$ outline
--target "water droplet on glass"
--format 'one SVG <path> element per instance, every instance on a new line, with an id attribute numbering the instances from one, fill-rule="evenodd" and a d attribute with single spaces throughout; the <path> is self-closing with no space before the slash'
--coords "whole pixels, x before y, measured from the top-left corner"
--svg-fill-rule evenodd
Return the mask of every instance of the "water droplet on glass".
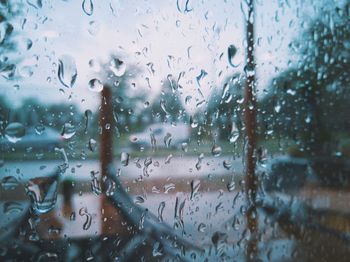
<path id="1" fill-rule="evenodd" d="M 25 128 L 22 124 L 17 122 L 12 122 L 14 123 L 10 123 L 5 129 L 5 136 L 9 142 L 14 143 L 15 143 L 22 139 L 22 138 L 25 134 Z"/>
<path id="2" fill-rule="evenodd" d="M 152 158 L 151 157 L 147 157 L 144 161 L 144 166 L 147 167 L 152 163 Z"/>
<path id="3" fill-rule="evenodd" d="M 173 155 L 171 154 L 169 155 L 168 155 L 165 161 L 165 164 L 169 164 L 170 162 L 173 157 Z"/>
<path id="4" fill-rule="evenodd" d="M 192 180 L 191 183 L 191 194 L 190 199 L 193 200 L 198 193 L 198 191 L 200 187 L 200 180 Z"/>
<path id="5" fill-rule="evenodd" d="M 179 196 L 176 197 L 175 208 L 174 217 L 175 221 L 174 224 L 174 228 L 180 228 L 184 234 L 184 223 L 183 219 L 185 203 L 186 202 L 186 198 Z"/>
<path id="6" fill-rule="evenodd" d="M 233 179 L 232 182 L 231 180 L 228 184 L 227 182 L 227 188 L 229 192 L 230 192 L 234 191 L 235 187 L 235 183 Z"/>
<path id="7" fill-rule="evenodd" d="M 209 74 L 204 70 L 202 68 L 200 73 L 196 78 L 198 85 L 201 86 L 202 80 Z"/>
<path id="8" fill-rule="evenodd" d="M 92 171 L 91 172 L 91 179 L 92 177 L 91 184 L 91 188 L 94 194 L 98 196 L 99 195 L 102 193 L 102 190 L 100 182 L 96 176 L 96 172 Z"/>
<path id="9" fill-rule="evenodd" d="M 104 86 L 103 86 L 102 82 L 98 79 L 94 78 L 89 81 L 89 90 L 90 90 L 94 92 L 100 92 L 102 91 Z"/>
<path id="10" fill-rule="evenodd" d="M 23 211 L 23 209 L 22 205 L 18 202 L 12 201 L 8 201 L 10 202 L 5 202 L 3 205 L 3 213 L 7 215 L 13 213 L 19 213 Z"/>
<path id="11" fill-rule="evenodd" d="M 83 225 L 83 230 L 88 230 L 90 228 L 92 221 L 92 216 L 88 211 L 86 207 L 82 207 L 79 211 L 79 215 L 81 216 L 85 216 L 85 220 L 86 219 Z"/>
<path id="12" fill-rule="evenodd" d="M 161 222 L 163 222 L 163 213 L 165 206 L 166 205 L 164 201 L 160 202 L 158 209 L 158 220 Z"/>
<path id="13" fill-rule="evenodd" d="M 17 179 L 13 176 L 6 176 L 2 179 L 1 184 L 2 188 L 5 190 L 11 190 L 15 189 L 18 185 L 19 183 Z"/>
<path id="14" fill-rule="evenodd" d="M 232 164 L 232 163 L 226 160 L 224 160 L 223 163 L 224 168 L 228 170 L 231 168 Z"/>
<path id="15" fill-rule="evenodd" d="M 228 59 L 229 63 L 232 67 L 236 67 L 239 65 L 235 65 L 233 61 L 235 56 L 237 53 L 237 49 L 234 45 L 230 45 L 228 48 Z"/>
<path id="16" fill-rule="evenodd" d="M 37 9 L 42 8 L 42 0 L 27 0 L 27 3 L 31 6 Z"/>
<path id="17" fill-rule="evenodd" d="M 181 147 L 184 152 L 188 152 L 188 144 L 185 142 L 184 141 L 181 145 Z"/>
<path id="18" fill-rule="evenodd" d="M 164 250 L 163 246 L 160 242 L 156 241 L 158 242 L 155 242 L 153 246 L 152 253 L 153 257 L 158 257 L 163 255 L 164 254 Z"/>
<path id="19" fill-rule="evenodd" d="M 12 79 L 15 75 L 16 69 L 16 65 L 12 64 L 10 65 L 8 65 L 0 69 L 0 72 L 1 76 L 8 80 Z"/>
<path id="20" fill-rule="evenodd" d="M 145 202 L 145 201 L 144 197 L 140 196 L 136 196 L 134 203 L 137 204 L 141 204 Z"/>
<path id="21" fill-rule="evenodd" d="M 174 190 L 175 188 L 175 184 L 174 183 L 171 183 L 164 185 L 164 193 L 167 194 L 168 194 L 170 190 Z"/>
<path id="22" fill-rule="evenodd" d="M 275 105 L 274 109 L 276 113 L 279 113 L 281 109 L 281 105 L 280 104 L 276 104 L 278 105 Z"/>
<path id="23" fill-rule="evenodd" d="M 91 16 L 93 14 L 93 10 L 94 8 L 92 0 L 83 0 L 82 4 L 82 8 L 85 14 L 89 16 Z"/>
<path id="24" fill-rule="evenodd" d="M 195 118 L 191 116 L 190 117 L 190 124 L 192 128 L 194 128 L 198 127 L 198 120 Z"/>
<path id="25" fill-rule="evenodd" d="M 39 124 L 35 126 L 35 132 L 39 135 L 41 135 L 45 130 L 45 126 L 41 124 Z"/>
<path id="26" fill-rule="evenodd" d="M 96 140 L 95 140 L 91 138 L 90 140 L 89 138 L 89 145 L 88 143 L 89 149 L 90 151 L 94 152 L 95 151 L 97 147 L 97 143 Z"/>
<path id="27" fill-rule="evenodd" d="M 107 178 L 106 183 L 107 186 L 106 193 L 107 196 L 111 196 L 114 195 L 116 189 L 116 185 L 115 181 L 114 181 L 111 179 Z"/>
<path id="28" fill-rule="evenodd" d="M 198 231 L 202 233 L 204 233 L 205 232 L 207 227 L 206 226 L 204 223 L 200 223 L 198 226 Z"/>
<path id="29" fill-rule="evenodd" d="M 74 58 L 72 56 L 68 55 L 62 55 L 58 60 L 58 77 L 60 81 L 65 87 L 70 88 L 75 84 L 77 77 L 77 70 Z"/>
<path id="30" fill-rule="evenodd" d="M 212 152 L 211 150 L 213 156 L 217 157 L 221 155 L 222 149 L 221 147 L 215 144 L 214 144 L 212 148 Z"/>
<path id="31" fill-rule="evenodd" d="M 110 67 L 109 67 L 112 72 L 113 72 L 115 76 L 120 77 L 124 75 L 126 70 L 126 64 L 121 60 L 117 58 L 113 58 L 110 63 Z"/>
<path id="32" fill-rule="evenodd" d="M 191 3 L 191 0 L 177 0 L 177 10 L 181 13 L 187 13 L 192 11 L 194 9 L 190 7 Z"/>
<path id="33" fill-rule="evenodd" d="M 65 139 L 69 139 L 75 135 L 76 131 L 75 126 L 69 123 L 65 123 L 63 126 L 61 134 L 61 136 L 65 138 Z"/>
<path id="34" fill-rule="evenodd" d="M 191 103 L 192 97 L 193 96 L 186 96 L 185 100 L 185 104 L 188 105 Z"/>
<path id="35" fill-rule="evenodd" d="M 27 194 L 31 201 L 31 206 L 33 211 L 38 214 L 43 214 L 48 212 L 53 209 L 56 203 L 57 199 L 57 195 L 58 179 L 59 178 L 58 174 L 52 177 L 43 177 L 31 179 L 25 187 Z"/>
<path id="36" fill-rule="evenodd" d="M 173 136 L 169 133 L 167 133 L 164 138 L 164 143 L 167 148 L 169 148 L 171 143 L 172 137 Z"/>
<path id="37" fill-rule="evenodd" d="M 121 155 L 121 163 L 123 166 L 127 166 L 129 162 L 129 154 L 125 152 L 122 152 Z"/>
<path id="38" fill-rule="evenodd" d="M 234 131 L 230 134 L 229 141 L 230 143 L 234 143 L 237 142 L 237 141 L 239 137 L 239 133 L 238 131 Z"/>

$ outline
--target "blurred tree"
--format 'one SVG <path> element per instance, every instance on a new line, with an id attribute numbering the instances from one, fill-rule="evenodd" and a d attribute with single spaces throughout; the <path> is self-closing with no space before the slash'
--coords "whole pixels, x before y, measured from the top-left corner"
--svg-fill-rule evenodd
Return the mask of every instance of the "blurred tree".
<path id="1" fill-rule="evenodd" d="M 212 127 L 218 127 L 218 135 L 219 139 L 228 141 L 232 140 L 232 135 L 237 136 L 237 133 L 233 134 L 233 132 L 237 132 L 242 130 L 242 124 L 243 96 L 243 85 L 245 80 L 242 78 L 240 74 L 234 74 L 233 76 L 227 77 L 222 88 L 215 88 L 212 93 L 209 99 L 207 109 L 205 113 L 206 129 L 212 129 Z"/>
<path id="2" fill-rule="evenodd" d="M 184 122 L 187 118 L 187 114 L 181 101 L 179 91 L 179 86 L 176 80 L 172 77 L 168 77 L 162 81 L 163 85 L 161 91 L 158 95 L 153 101 L 151 106 L 149 110 L 145 110 L 146 115 L 147 114 L 151 113 L 152 119 L 158 122 L 177 122 L 181 121 Z"/>
<path id="3" fill-rule="evenodd" d="M 16 65 L 18 58 L 9 58 L 9 54 L 16 49 L 17 43 L 13 40 L 14 32 L 14 28 L 11 22 L 16 16 L 20 14 L 21 10 L 22 2 L 14 0 L 8 1 L 10 0 L 0 0 L 0 74 L 6 79 L 12 79 L 15 75 Z"/>
<path id="4" fill-rule="evenodd" d="M 349 84 L 350 80 L 349 68 L 350 64 L 350 30 L 349 1 L 344 5 L 337 4 L 324 6 L 318 18 L 312 22 L 299 41 L 294 41 L 290 46 L 294 53 L 300 54 L 300 58 L 295 66 L 282 73 L 272 81 L 270 94 L 262 101 L 262 107 L 265 112 L 263 122 L 267 128 L 294 138 L 301 143 L 301 149 L 312 155 L 332 154 L 337 146 L 335 135 L 345 131 L 350 125 L 348 117 L 350 111 L 347 106 L 350 96 Z"/>
<path id="5" fill-rule="evenodd" d="M 129 133 L 131 129 L 134 131 L 142 128 L 142 120 L 141 113 L 148 96 L 140 78 L 142 74 L 142 70 L 140 67 L 133 64 L 127 64 L 119 58 L 117 54 L 113 54 L 109 60 L 109 62 L 103 65 L 100 77 L 104 85 L 109 87 L 112 90 L 113 116 L 115 123 L 110 123 L 116 127 L 117 132 L 122 133 Z"/>

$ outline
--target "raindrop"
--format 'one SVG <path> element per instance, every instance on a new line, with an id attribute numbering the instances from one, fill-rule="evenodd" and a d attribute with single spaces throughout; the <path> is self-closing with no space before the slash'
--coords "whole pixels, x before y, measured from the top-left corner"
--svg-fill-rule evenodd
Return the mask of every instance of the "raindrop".
<path id="1" fill-rule="evenodd" d="M 163 246 L 160 242 L 156 241 L 158 242 L 155 242 L 153 246 L 152 253 L 153 257 L 158 257 L 163 255 L 164 254 L 164 250 Z"/>
<path id="2" fill-rule="evenodd" d="M 192 128 L 194 128 L 198 127 L 198 120 L 195 118 L 191 116 L 190 117 L 190 124 Z"/>
<path id="3" fill-rule="evenodd" d="M 219 146 L 215 144 L 214 144 L 212 148 L 212 152 L 211 150 L 213 156 L 217 157 L 220 156 L 221 152 L 222 152 L 222 148 Z"/>
<path id="4" fill-rule="evenodd" d="M 22 137 L 25 135 L 25 128 L 22 124 L 17 122 L 12 122 L 14 123 L 10 123 L 5 129 L 5 136 L 8 140 L 9 142 L 14 143 L 15 143 L 23 138 Z"/>
<path id="5" fill-rule="evenodd" d="M 234 131 L 230 134 L 229 141 L 230 143 L 234 143 L 237 142 L 237 141 L 239 137 L 239 133 L 238 131 Z"/>
<path id="6" fill-rule="evenodd" d="M 170 162 L 173 157 L 173 155 L 171 154 L 169 155 L 168 155 L 165 161 L 165 164 L 169 164 Z"/>
<path id="7" fill-rule="evenodd" d="M 165 135 L 164 139 L 164 143 L 167 148 L 169 148 L 171 143 L 172 137 L 172 136 L 169 132 Z"/>
<path id="8" fill-rule="evenodd" d="M 26 192 L 29 197 L 31 201 L 31 206 L 33 211 L 38 214 L 43 214 L 48 212 L 53 209 L 56 203 L 57 199 L 58 175 L 53 176 L 55 177 L 37 178 L 31 179 L 25 187 Z"/>
<path id="9" fill-rule="evenodd" d="M 175 222 L 174 227 L 177 228 L 181 228 L 183 232 L 184 230 L 184 223 L 183 218 L 185 202 L 186 202 L 186 198 L 184 198 L 180 199 L 182 198 L 178 196 L 176 197 L 175 208 L 174 216 Z"/>
<path id="10" fill-rule="evenodd" d="M 198 193 L 198 191 L 200 187 L 200 180 L 192 180 L 191 183 L 191 194 L 190 199 L 193 200 Z"/>
<path id="11" fill-rule="evenodd" d="M 6 22 L 1 22 L 0 25 L 0 44 L 3 44 L 6 40 L 11 34 L 12 33 L 14 28 L 13 27 L 10 23 Z"/>
<path id="12" fill-rule="evenodd" d="M 92 0 L 83 0 L 82 4 L 82 8 L 85 14 L 89 16 L 91 16 L 93 13 L 93 9 L 94 9 Z"/>
<path id="13" fill-rule="evenodd" d="M 35 132 L 39 135 L 41 135 L 45 130 L 45 126 L 41 124 L 39 124 L 35 126 Z"/>
<path id="14" fill-rule="evenodd" d="M 180 13 L 187 13 L 192 11 L 194 9 L 190 7 L 191 1 L 192 0 L 177 0 L 177 8 Z"/>
<path id="15" fill-rule="evenodd" d="M 70 221 L 75 221 L 76 217 L 76 213 L 73 211 L 70 216 Z"/>
<path id="16" fill-rule="evenodd" d="M 188 144 L 185 142 L 184 141 L 181 145 L 181 147 L 184 152 L 188 152 Z"/>
<path id="17" fill-rule="evenodd" d="M 19 202 L 9 201 L 10 202 L 5 202 L 3 205 L 3 213 L 7 215 L 13 213 L 19 213 L 23 211 L 23 207 L 22 206 Z"/>
<path id="18" fill-rule="evenodd" d="M 204 155 L 205 154 L 201 153 L 198 158 L 198 160 L 195 166 L 197 170 L 200 170 L 201 169 L 201 165 L 203 158 L 204 160 Z"/>
<path id="19" fill-rule="evenodd" d="M 108 178 L 106 181 L 107 186 L 106 193 L 107 196 L 111 196 L 114 195 L 116 189 L 116 185 L 115 181 L 112 181 L 114 180 Z"/>
<path id="20" fill-rule="evenodd" d="M 174 183 L 171 183 L 164 185 L 164 193 L 167 194 L 168 194 L 170 190 L 174 190 L 175 188 L 175 184 Z"/>
<path id="21" fill-rule="evenodd" d="M 16 66 L 13 64 L 9 65 L 8 65 L 0 69 L 0 72 L 1 76 L 8 80 L 12 79 L 15 75 L 16 70 Z"/>
<path id="22" fill-rule="evenodd" d="M 61 136 L 65 138 L 65 139 L 69 139 L 75 135 L 76 131 L 75 126 L 69 123 L 65 123 L 63 126 L 61 134 Z"/>
<path id="23" fill-rule="evenodd" d="M 89 90 L 90 90 L 94 92 L 100 92 L 102 91 L 104 86 L 103 86 L 102 82 L 98 79 L 94 78 L 89 81 Z"/>
<path id="24" fill-rule="evenodd" d="M 136 196 L 134 203 L 137 204 L 141 204 L 145 202 L 145 200 L 143 196 Z"/>
<path id="25" fill-rule="evenodd" d="M 29 5 L 37 9 L 42 8 L 42 0 L 27 0 L 28 5 Z"/>
<path id="26" fill-rule="evenodd" d="M 158 220 L 161 222 L 163 222 L 163 213 L 165 206 L 166 205 L 164 201 L 160 202 L 158 209 Z"/>
<path id="27" fill-rule="evenodd" d="M 18 185 L 19 183 L 17 179 L 13 176 L 6 176 L 2 179 L 1 184 L 2 188 L 5 190 L 11 190 L 15 189 Z"/>
<path id="28" fill-rule="evenodd" d="M 277 104 L 274 108 L 275 112 L 278 113 L 279 113 L 281 109 L 281 105 L 279 104 Z"/>
<path id="29" fill-rule="evenodd" d="M 237 67 L 238 66 L 234 64 L 233 60 L 235 56 L 237 53 L 237 49 L 234 45 L 230 45 L 228 48 L 228 60 L 229 64 L 233 67 Z"/>
<path id="30" fill-rule="evenodd" d="M 207 227 L 206 226 L 204 223 L 200 223 L 198 226 L 198 231 L 202 233 L 204 233 L 205 232 Z"/>
<path id="31" fill-rule="evenodd" d="M 123 166 L 127 166 L 129 162 L 129 154 L 125 152 L 122 152 L 121 155 L 121 163 Z"/>
<path id="32" fill-rule="evenodd" d="M 144 161 L 144 166 L 147 167 L 152 163 L 152 158 L 151 157 L 147 157 Z"/>
<path id="33" fill-rule="evenodd" d="M 232 180 L 232 181 L 228 183 L 227 184 L 227 188 L 229 192 L 230 192 L 234 191 L 235 187 L 235 183 L 233 179 Z"/>
<path id="34" fill-rule="evenodd" d="M 192 97 L 193 96 L 186 96 L 185 100 L 185 104 L 188 105 L 191 103 Z"/>
<path id="35" fill-rule="evenodd" d="M 198 85 L 201 86 L 202 79 L 203 80 L 207 75 L 208 73 L 204 70 L 202 68 L 200 73 L 196 78 Z"/>
<path id="36" fill-rule="evenodd" d="M 90 228 L 92 221 L 92 215 L 89 213 L 88 212 L 86 207 L 82 207 L 79 211 L 79 215 L 81 216 L 85 216 L 86 218 L 86 219 L 83 225 L 83 230 L 88 230 Z"/>
<path id="37" fill-rule="evenodd" d="M 60 81 L 65 87 L 70 88 L 75 84 L 77 77 L 77 70 L 74 58 L 72 56 L 68 55 L 62 55 L 58 60 L 58 77 Z"/>
<path id="38" fill-rule="evenodd" d="M 222 254 L 224 251 L 224 250 L 228 236 L 226 233 L 218 232 L 218 231 L 213 234 L 211 239 L 213 244 L 214 244 L 216 251 L 218 254 Z"/>
<path id="39" fill-rule="evenodd" d="M 91 188 L 94 194 L 98 196 L 99 195 L 102 193 L 102 190 L 100 182 L 96 176 L 96 173 L 93 171 L 91 171 L 91 178 L 92 176 L 91 184 Z"/>
<path id="40" fill-rule="evenodd" d="M 89 119 L 91 118 L 92 114 L 91 110 L 87 109 L 84 114 L 85 118 L 85 131 L 84 129 L 85 134 L 87 134 L 89 123 Z"/>
<path id="41" fill-rule="evenodd" d="M 124 75 L 126 70 L 126 64 L 121 60 L 117 58 L 113 58 L 110 63 L 110 67 L 109 67 L 112 72 L 113 72 L 115 76 L 120 77 Z"/>
<path id="42" fill-rule="evenodd" d="M 89 142 L 88 146 L 90 151 L 93 152 L 95 151 L 97 147 L 97 143 L 96 140 L 92 139 L 91 137 L 89 140 Z"/>
<path id="43" fill-rule="evenodd" d="M 232 164 L 232 163 L 226 160 L 224 160 L 223 163 L 224 168 L 228 170 L 231 168 Z"/>
<path id="44" fill-rule="evenodd" d="M 156 148 L 156 139 L 154 134 L 152 133 L 150 134 L 151 140 L 151 146 L 152 150 L 155 150 Z"/>

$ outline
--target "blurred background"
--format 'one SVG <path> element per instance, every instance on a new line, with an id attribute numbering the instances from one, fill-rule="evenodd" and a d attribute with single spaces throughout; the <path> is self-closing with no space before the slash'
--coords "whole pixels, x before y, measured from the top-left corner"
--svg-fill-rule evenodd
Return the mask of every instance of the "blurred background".
<path id="1" fill-rule="evenodd" d="M 0 0 L 0 213 L 0 260 L 67 261 L 317 261 L 346 261 L 350 252 L 350 222 L 349 203 L 350 147 L 349 130 L 350 4 L 349 0 L 255 0 L 202 2 L 190 0 L 149 1 L 95 0 Z M 249 110 L 256 116 L 253 149 L 250 138 L 246 115 Z M 254 25 L 253 46 L 249 41 L 248 24 Z M 249 79 L 253 79 L 251 101 L 247 96 Z M 167 225 L 163 235 L 152 234 L 153 230 L 163 232 L 158 224 Z M 247 172 L 247 163 L 253 163 L 254 174 Z M 254 61 L 249 61 L 248 50 L 254 50 Z M 138 220 L 132 209 L 141 210 Z M 102 143 L 104 134 L 110 137 Z M 247 223 L 252 217 L 256 224 Z"/>

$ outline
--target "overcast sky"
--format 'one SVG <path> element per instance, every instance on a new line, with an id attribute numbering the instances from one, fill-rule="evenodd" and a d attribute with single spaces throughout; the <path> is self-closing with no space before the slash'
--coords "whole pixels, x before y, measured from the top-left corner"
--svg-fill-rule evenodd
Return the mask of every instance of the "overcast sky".
<path id="1" fill-rule="evenodd" d="M 183 88 L 182 101 L 190 94 L 193 98 L 188 110 L 193 110 L 197 102 L 204 98 L 198 92 L 199 88 L 206 99 L 214 87 L 221 88 L 226 77 L 235 73 L 242 73 L 244 64 L 244 7 L 239 0 L 203 1 L 189 1 L 186 12 L 185 0 L 140 1 L 132 0 L 109 0 L 103 1 L 91 0 L 93 4 L 92 16 L 87 15 L 82 8 L 82 0 L 43 0 L 43 6 L 38 8 L 28 5 L 23 9 L 23 15 L 12 22 L 18 32 L 17 37 L 23 47 L 26 39 L 31 39 L 33 46 L 29 51 L 19 50 L 14 56 L 23 59 L 16 72 L 23 77 L 15 81 L 0 80 L 1 87 L 0 94 L 6 96 L 14 105 L 19 106 L 22 99 L 26 97 L 34 97 L 45 103 L 66 102 L 78 104 L 81 109 L 95 109 L 99 102 L 99 94 L 89 90 L 88 85 L 89 80 L 100 75 L 89 67 L 89 60 L 105 63 L 109 62 L 109 55 L 116 52 L 127 66 L 137 65 L 145 71 L 135 79 L 135 93 L 140 89 L 149 90 L 150 100 L 160 91 L 162 81 L 169 74 L 177 76 L 184 70 L 185 76 L 179 81 Z M 267 88 L 270 79 L 288 66 L 288 61 L 293 60 L 287 45 L 300 35 L 300 23 L 307 13 L 312 18 L 312 4 L 307 5 L 300 0 L 256 0 L 256 49 L 258 88 L 260 93 Z M 68 55 L 74 58 L 78 74 L 76 82 L 72 88 L 66 88 L 57 79 L 58 59 L 61 55 Z M 234 61 L 239 67 L 234 68 L 229 65 L 227 57 L 227 47 L 233 44 L 239 49 Z M 199 87 L 196 79 L 202 69 L 207 73 Z M 154 73 L 146 68 L 149 63 L 153 64 Z M 33 71 L 33 75 L 28 76 L 28 67 Z M 26 1 L 35 5 L 36 0 L 28 0 Z M 149 78 L 150 88 L 147 82 Z"/>

